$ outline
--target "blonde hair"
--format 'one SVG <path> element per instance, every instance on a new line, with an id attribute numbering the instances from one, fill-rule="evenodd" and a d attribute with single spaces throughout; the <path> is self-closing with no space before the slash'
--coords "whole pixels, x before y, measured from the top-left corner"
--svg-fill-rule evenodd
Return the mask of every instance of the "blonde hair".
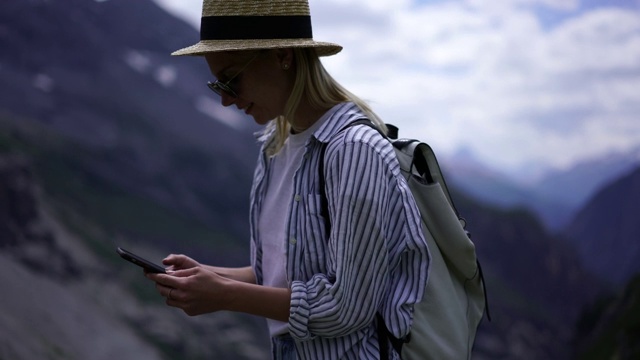
<path id="1" fill-rule="evenodd" d="M 270 122 L 267 129 L 267 133 L 272 132 L 272 140 L 267 151 L 267 155 L 274 155 L 281 149 L 289 134 L 291 127 L 288 119 L 292 119 L 301 101 L 304 96 L 314 109 L 328 109 L 340 103 L 351 101 L 359 107 L 362 111 L 383 133 L 387 133 L 387 128 L 383 122 L 364 101 L 341 86 L 326 70 L 322 64 L 315 50 L 311 48 L 293 48 L 296 73 L 296 79 L 290 96 L 285 106 L 284 114 Z"/>

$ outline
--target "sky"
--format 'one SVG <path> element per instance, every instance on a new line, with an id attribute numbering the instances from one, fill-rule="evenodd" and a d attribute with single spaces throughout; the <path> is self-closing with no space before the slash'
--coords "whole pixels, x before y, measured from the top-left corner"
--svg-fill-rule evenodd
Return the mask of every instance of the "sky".
<path id="1" fill-rule="evenodd" d="M 640 0 L 310 0 L 314 40 L 338 43 L 345 48 L 340 54 L 322 59 L 325 67 L 345 87 L 367 101 L 384 120 L 400 127 L 400 136 L 416 138 L 429 142 L 438 154 L 470 153 L 489 166 L 509 172 L 541 167 L 567 168 L 576 163 L 609 154 L 640 149 Z M 201 0 L 154 0 L 159 4 L 198 28 L 201 14 Z"/>

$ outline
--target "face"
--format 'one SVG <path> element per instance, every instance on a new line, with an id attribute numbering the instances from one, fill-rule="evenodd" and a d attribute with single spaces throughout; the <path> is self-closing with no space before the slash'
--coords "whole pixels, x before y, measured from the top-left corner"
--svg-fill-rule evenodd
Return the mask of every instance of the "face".
<path id="1" fill-rule="evenodd" d="M 214 85 L 214 90 L 220 94 L 222 105 L 227 106 L 235 105 L 238 109 L 253 117 L 256 123 L 263 125 L 283 113 L 295 79 L 295 73 L 291 69 L 293 53 L 290 49 L 278 49 L 276 50 L 214 53 L 206 54 L 205 58 L 212 74 L 222 85 Z M 283 64 L 289 66 L 288 70 L 284 69 Z"/>

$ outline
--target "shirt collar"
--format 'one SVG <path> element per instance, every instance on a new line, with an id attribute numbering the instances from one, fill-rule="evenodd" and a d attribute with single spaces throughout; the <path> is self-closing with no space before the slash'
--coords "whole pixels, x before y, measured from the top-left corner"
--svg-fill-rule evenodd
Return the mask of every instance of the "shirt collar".
<path id="1" fill-rule="evenodd" d="M 331 116 L 325 121 L 319 129 L 314 132 L 313 136 L 319 141 L 327 144 L 331 138 L 348 124 L 358 119 L 366 117 L 357 105 L 352 102 L 344 102 L 333 107 L 329 112 L 333 112 Z"/>

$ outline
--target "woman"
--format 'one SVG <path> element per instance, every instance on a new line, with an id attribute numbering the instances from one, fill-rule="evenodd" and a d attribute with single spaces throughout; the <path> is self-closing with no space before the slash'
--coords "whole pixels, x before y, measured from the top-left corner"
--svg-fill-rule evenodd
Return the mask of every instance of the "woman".
<path id="1" fill-rule="evenodd" d="M 395 337 L 403 339 L 410 331 L 413 304 L 422 298 L 429 260 L 427 245 L 421 232 L 419 213 L 399 167 L 391 144 L 372 127 L 360 125 L 346 127 L 353 121 L 366 117 L 383 130 L 384 125 L 365 103 L 336 83 L 322 66 L 318 56 L 332 55 L 342 50 L 339 45 L 313 41 L 308 3 L 304 0 L 282 1 L 204 0 L 200 42 L 173 54 L 204 56 L 212 73 L 218 80 L 208 84 L 219 95 L 224 106 L 235 106 L 266 127 L 260 138 L 262 145 L 251 192 L 251 266 L 244 268 L 226 268 L 204 265 L 184 255 L 169 255 L 164 261 L 169 274 L 147 274 L 169 305 L 183 309 L 190 316 L 222 310 L 237 311 L 266 317 L 270 331 L 274 359 L 379 359 L 387 341 L 378 342 L 377 325 L 381 320 Z M 385 357 L 398 358 L 391 350 Z"/>

